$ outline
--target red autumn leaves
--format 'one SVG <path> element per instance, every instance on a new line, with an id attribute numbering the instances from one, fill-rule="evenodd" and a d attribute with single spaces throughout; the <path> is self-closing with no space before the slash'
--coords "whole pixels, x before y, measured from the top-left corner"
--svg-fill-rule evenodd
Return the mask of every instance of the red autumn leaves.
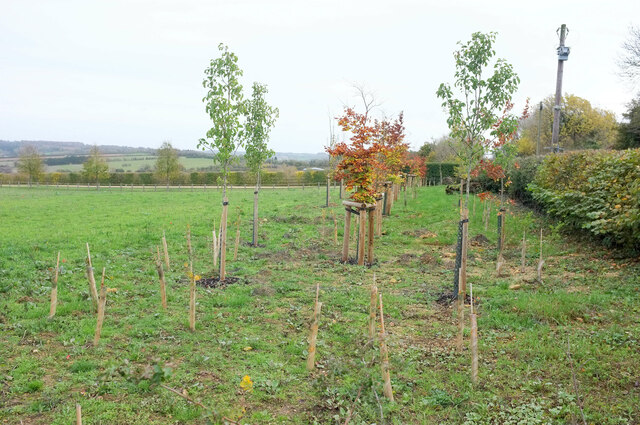
<path id="1" fill-rule="evenodd" d="M 337 143 L 334 148 L 326 148 L 327 152 L 333 157 L 341 157 L 341 162 L 337 165 L 336 179 L 344 179 L 347 189 L 352 192 L 351 198 L 357 202 L 374 203 L 377 185 L 400 174 L 404 166 L 409 145 L 404 142 L 405 135 L 402 112 L 395 120 L 371 120 L 368 115 L 355 112 L 352 108 L 346 108 L 343 115 L 338 118 L 338 124 L 343 131 L 351 133 L 350 143 L 344 142 Z"/>

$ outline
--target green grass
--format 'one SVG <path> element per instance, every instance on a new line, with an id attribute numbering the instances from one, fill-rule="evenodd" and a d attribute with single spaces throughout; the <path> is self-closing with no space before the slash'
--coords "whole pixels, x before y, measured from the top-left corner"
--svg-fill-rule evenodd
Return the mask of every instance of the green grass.
<path id="1" fill-rule="evenodd" d="M 385 234 L 376 240 L 377 263 L 370 269 L 338 263 L 340 246 L 334 246 L 332 212 L 337 214 L 340 243 L 344 213 L 334 191 L 332 208 L 323 210 L 324 192 L 315 189 L 265 190 L 260 194 L 260 248 L 240 245 L 238 261 L 226 264 L 230 275 L 241 278 L 241 283 L 221 289 L 198 289 L 196 332 L 189 332 L 185 231 L 191 225 L 197 275 L 211 276 L 211 228 L 220 224 L 220 192 L 75 191 L 71 190 L 0 188 L 0 420 L 4 423 L 71 424 L 77 402 L 83 406 L 84 423 L 135 424 L 206 423 L 206 412 L 157 385 L 153 366 L 167 367 L 163 382 L 227 416 L 246 424 L 342 424 L 354 404 L 353 424 L 508 424 L 581 424 L 580 403 L 589 424 L 633 424 L 640 416 L 640 307 L 640 266 L 559 231 L 554 226 L 519 208 L 507 219 L 506 277 L 495 277 L 495 217 L 485 233 L 478 204 L 470 224 L 471 237 L 484 233 L 491 244 L 470 247 L 469 278 L 478 300 L 480 384 L 470 385 L 470 352 L 455 352 L 456 317 L 450 306 L 437 304 L 438 295 L 451 290 L 458 199 L 432 187 L 420 188 L 405 210 L 400 200 L 383 224 Z M 366 345 L 369 289 L 374 271 L 383 293 L 395 403 L 383 400 L 379 365 L 365 367 L 378 351 Z M 85 242 L 89 242 L 97 279 L 104 266 L 109 294 L 100 346 L 92 347 L 95 319 L 85 275 Z M 152 253 L 165 230 L 173 267 L 167 274 L 169 311 L 162 311 Z M 305 371 L 308 329 L 317 282 L 322 303 L 316 372 Z M 249 241 L 253 190 L 230 191 L 229 223 L 241 214 L 241 242 Z M 530 236 L 526 274 L 519 273 L 519 245 L 523 230 L 534 236 L 541 226 L 545 231 L 544 283 L 535 282 L 538 240 Z M 59 282 L 57 316 L 48 321 L 51 271 L 58 249 L 63 260 Z M 245 394 L 238 385 L 245 374 L 254 381 L 254 391 Z M 228 256 L 232 257 L 235 227 L 230 223 Z M 578 384 L 579 402 L 574 386 L 573 373 Z M 567 354 L 570 345 L 573 372 Z M 360 399 L 352 404 L 361 387 Z"/>

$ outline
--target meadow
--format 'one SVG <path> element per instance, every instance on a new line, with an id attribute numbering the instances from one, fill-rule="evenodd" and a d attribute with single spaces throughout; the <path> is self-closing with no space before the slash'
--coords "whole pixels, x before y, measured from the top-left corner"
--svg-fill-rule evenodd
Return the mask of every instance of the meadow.
<path id="1" fill-rule="evenodd" d="M 482 208 L 479 199 L 471 215 L 468 271 L 478 312 L 479 346 L 479 383 L 470 383 L 470 350 L 455 350 L 456 312 L 446 296 L 452 289 L 459 198 L 445 194 L 444 187 L 418 187 L 415 200 L 408 192 L 406 208 L 401 197 L 383 223 L 383 235 L 375 240 L 376 263 L 370 268 L 340 263 L 344 210 L 334 189 L 330 208 L 324 208 L 324 188 L 262 190 L 260 197 L 260 245 L 250 247 L 253 190 L 232 189 L 229 195 L 228 274 L 240 280 L 223 288 L 197 288 L 196 332 L 189 331 L 186 229 L 190 226 L 194 252 L 194 274 L 212 276 L 211 231 L 221 218 L 220 191 L 150 191 L 25 189 L 4 187 L 0 189 L 0 422 L 11 424 L 68 424 L 74 422 L 76 402 L 82 406 L 83 424 L 119 424 L 216 423 L 219 414 L 241 424 L 640 424 L 640 264 L 578 236 L 522 207 L 514 206 L 507 218 L 504 276 L 496 276 L 496 219 L 494 210 L 487 232 L 482 223 Z M 383 398 L 377 343 L 368 342 L 369 290 L 374 273 L 383 298 L 394 403 Z M 92 346 L 96 317 L 89 294 L 85 271 L 86 243 L 90 244 L 98 284 L 102 268 L 106 268 L 107 304 L 102 337 L 98 346 Z M 166 271 L 168 310 L 162 309 L 153 254 L 165 231 L 172 268 Z M 310 321 L 318 282 L 322 304 L 315 371 L 305 370 Z M 52 270 L 59 250 L 61 254 L 57 314 L 48 320 Z M 544 281 L 536 281 L 539 229 L 543 228 Z M 523 230 L 527 234 L 526 271 L 520 273 L 520 252 Z M 236 218 L 241 217 L 238 260 L 232 260 Z M 334 243 L 334 213 L 338 222 L 338 244 Z M 160 386 L 176 389 L 184 398 Z"/>

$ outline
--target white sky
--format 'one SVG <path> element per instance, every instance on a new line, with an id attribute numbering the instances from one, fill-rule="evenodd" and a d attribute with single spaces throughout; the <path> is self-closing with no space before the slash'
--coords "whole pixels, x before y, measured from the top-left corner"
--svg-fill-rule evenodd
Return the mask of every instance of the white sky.
<path id="1" fill-rule="evenodd" d="M 310 0 L 170 1 L 162 0 L 60 1 L 0 0 L 0 140 L 51 140 L 152 147 L 158 147 L 163 140 L 171 140 L 177 148 L 192 149 L 210 126 L 204 107 L 203 70 L 217 53 L 217 43 L 224 42 L 238 56 L 247 95 L 253 80 L 269 85 L 268 102 L 280 108 L 280 117 L 271 135 L 271 147 L 280 152 L 321 152 L 328 139 L 329 117 L 339 115 L 344 103 L 358 106 L 351 86 L 355 81 L 375 91 L 383 112 L 391 116 L 404 109 L 408 140 L 414 148 L 447 132 L 446 118 L 434 93 L 441 82 L 453 82 L 453 53 L 457 41 L 467 41 L 474 31 L 498 31 L 496 54 L 513 64 L 522 81 L 516 99 L 516 111 L 520 111 L 527 96 L 535 103 L 555 91 L 557 28 L 565 22 L 570 31 L 566 44 L 573 49 L 565 68 L 563 91 L 587 98 L 595 106 L 612 110 L 619 116 L 635 92 L 617 76 L 616 60 L 630 24 L 640 24 L 640 1 L 446 1 Z"/>

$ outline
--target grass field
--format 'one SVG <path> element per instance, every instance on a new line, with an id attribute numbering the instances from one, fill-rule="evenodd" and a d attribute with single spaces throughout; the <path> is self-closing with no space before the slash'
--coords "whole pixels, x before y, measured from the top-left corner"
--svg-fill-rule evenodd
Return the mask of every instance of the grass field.
<path id="1" fill-rule="evenodd" d="M 451 290 L 457 223 L 457 197 L 445 195 L 442 187 L 419 188 L 417 199 L 409 199 L 406 211 L 400 201 L 383 224 L 384 235 L 376 241 L 377 263 L 371 269 L 339 263 L 339 246 L 334 245 L 332 215 L 323 215 L 323 191 L 313 190 L 264 191 L 261 195 L 261 248 L 240 245 L 238 261 L 228 261 L 228 272 L 242 281 L 222 289 L 198 289 L 196 332 L 189 332 L 185 230 L 190 223 L 195 252 L 194 273 L 210 277 L 212 267 L 210 247 L 213 220 L 220 222 L 220 193 L 179 192 L 59 191 L 52 189 L 0 189 L 0 422 L 14 424 L 74 424 L 76 402 L 82 405 L 84 424 L 130 424 L 207 423 L 208 412 L 154 383 L 163 374 L 164 384 L 242 424 L 343 424 L 353 407 L 350 424 L 582 424 L 581 406 L 588 424 L 639 424 L 640 416 L 640 265 L 563 233 L 557 227 L 520 208 L 507 219 L 506 277 L 495 277 L 495 217 L 485 233 L 479 202 L 470 224 L 471 238 L 483 233 L 491 242 L 469 247 L 469 280 L 477 297 L 480 363 L 479 385 L 470 385 L 470 351 L 455 351 L 456 317 L 451 305 L 436 302 L 440 295 Z M 383 399 L 379 363 L 369 366 L 378 354 L 377 344 L 367 345 L 368 291 L 375 271 L 384 301 L 394 402 Z M 104 328 L 99 346 L 91 347 L 96 319 L 89 296 L 85 268 L 85 242 L 90 242 L 95 272 L 106 267 L 108 294 Z M 173 267 L 167 274 L 169 311 L 162 310 L 152 253 L 165 230 Z M 323 304 L 317 348 L 317 369 L 310 373 L 305 370 L 308 331 L 317 282 Z M 241 213 L 241 240 L 249 241 L 252 190 L 230 192 L 230 224 Z M 529 237 L 526 274 L 519 273 L 521 231 L 533 236 L 544 228 L 544 283 L 535 280 L 538 251 L 538 237 Z M 59 249 L 63 263 L 59 280 L 57 316 L 48 321 L 51 269 Z M 340 242 L 344 214 L 334 191 L 331 212 L 337 213 Z M 246 374 L 253 381 L 253 391 L 244 391 L 239 385 Z M 229 254 L 232 258 L 234 227 L 229 225 Z"/>

